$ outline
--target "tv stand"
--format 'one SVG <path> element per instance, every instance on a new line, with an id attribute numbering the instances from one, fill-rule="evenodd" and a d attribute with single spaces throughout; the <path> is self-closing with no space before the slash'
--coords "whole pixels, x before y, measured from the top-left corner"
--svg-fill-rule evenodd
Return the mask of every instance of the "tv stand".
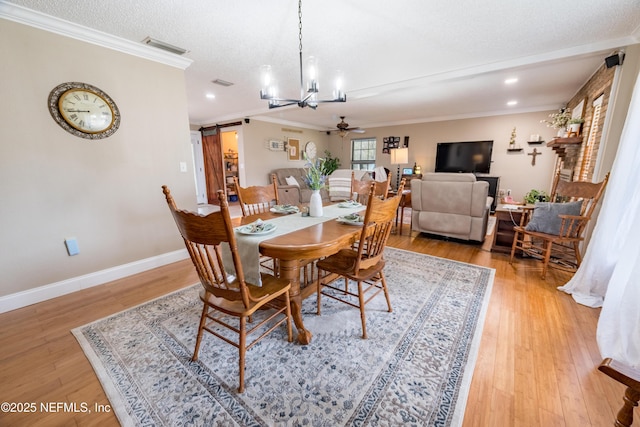
<path id="1" fill-rule="evenodd" d="M 491 213 L 495 212 L 498 201 L 498 197 L 497 195 L 499 187 L 499 183 L 500 177 L 490 176 L 486 175 L 476 174 L 476 179 L 479 181 L 485 181 L 489 183 L 489 188 L 488 195 L 494 199 L 491 206 Z"/>

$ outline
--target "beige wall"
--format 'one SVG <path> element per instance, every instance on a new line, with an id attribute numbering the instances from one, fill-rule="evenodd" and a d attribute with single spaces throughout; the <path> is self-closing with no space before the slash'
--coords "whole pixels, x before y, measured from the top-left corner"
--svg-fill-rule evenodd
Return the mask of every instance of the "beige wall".
<path id="1" fill-rule="evenodd" d="M 0 207 L 2 255 L 0 259 L 0 297 L 177 250 L 183 247 L 163 199 L 161 184 L 171 185 L 179 204 L 195 203 L 195 187 L 192 169 L 184 71 L 5 20 L 0 19 L 1 94 L 4 107 L 0 119 Z M 80 81 L 95 85 L 110 95 L 119 107 L 122 117 L 120 129 L 110 138 L 92 141 L 76 137 L 59 127 L 50 116 L 47 105 L 48 93 L 57 85 L 69 81 Z M 81 254 L 71 257 L 67 255 L 64 243 L 65 237 L 77 237 Z M 180 161 L 188 162 L 188 173 L 180 173 Z"/>
<path id="2" fill-rule="evenodd" d="M 366 133 L 354 137 L 376 137 L 378 143 L 377 166 L 385 166 L 391 170 L 395 180 L 397 166 L 390 164 L 390 154 L 382 154 L 382 138 L 390 136 L 400 136 L 402 144 L 405 136 L 409 136 L 409 163 L 404 167 L 412 167 L 416 161 L 421 166 L 423 172 L 433 172 L 435 167 L 436 146 L 438 142 L 490 140 L 494 141 L 490 176 L 499 176 L 501 189 L 511 189 L 514 199 L 519 200 L 531 189 L 542 189 L 546 191 L 550 189 L 556 158 L 555 153 L 544 144 L 538 145 L 530 145 L 526 142 L 532 134 L 539 134 L 545 141 L 549 141 L 557 132 L 540 122 L 548 117 L 549 112 L 530 113 L 487 117 L 376 128 L 367 128 Z M 332 152 L 336 151 L 341 159 L 349 159 L 350 153 L 349 135 L 343 143 L 339 137 L 332 137 L 330 146 Z M 508 153 L 507 150 L 513 126 L 517 129 L 516 145 L 524 149 L 521 153 Z M 532 157 L 527 154 L 532 152 L 534 147 L 543 154 L 537 157 L 535 166 L 531 165 Z"/>
<path id="3" fill-rule="evenodd" d="M 305 160 L 295 161 L 289 161 L 286 151 L 271 151 L 265 145 L 270 139 L 285 141 L 289 138 L 299 139 L 302 151 L 307 141 L 314 141 L 317 146 L 319 156 L 323 155 L 325 150 L 328 146 L 328 137 L 325 132 L 315 130 L 305 129 L 251 119 L 249 124 L 243 123 L 242 130 L 239 134 L 242 140 L 239 156 L 240 166 L 240 176 L 245 179 L 246 185 L 266 185 L 269 181 L 269 175 L 273 170 L 278 168 L 301 167 L 305 164 Z"/>

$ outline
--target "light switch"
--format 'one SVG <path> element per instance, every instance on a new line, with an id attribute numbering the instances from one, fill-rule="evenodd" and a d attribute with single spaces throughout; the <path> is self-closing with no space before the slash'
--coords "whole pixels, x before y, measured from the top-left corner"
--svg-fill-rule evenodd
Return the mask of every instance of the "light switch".
<path id="1" fill-rule="evenodd" d="M 79 249 L 78 245 L 77 240 L 74 236 L 73 238 L 67 238 L 65 239 L 65 243 L 69 256 L 71 256 L 79 254 Z"/>
<path id="2" fill-rule="evenodd" d="M 187 163 L 185 162 L 180 162 L 180 171 L 183 172 L 187 172 Z"/>

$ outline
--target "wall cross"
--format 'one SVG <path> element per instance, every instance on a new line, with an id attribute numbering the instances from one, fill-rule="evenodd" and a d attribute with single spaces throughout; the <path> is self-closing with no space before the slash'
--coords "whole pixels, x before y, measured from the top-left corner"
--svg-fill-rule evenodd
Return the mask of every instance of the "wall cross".
<path id="1" fill-rule="evenodd" d="M 532 156 L 532 163 L 531 161 L 532 166 L 535 166 L 536 156 L 542 154 L 540 151 L 539 153 L 535 147 L 533 150 L 533 152 L 527 154 L 531 156 Z"/>

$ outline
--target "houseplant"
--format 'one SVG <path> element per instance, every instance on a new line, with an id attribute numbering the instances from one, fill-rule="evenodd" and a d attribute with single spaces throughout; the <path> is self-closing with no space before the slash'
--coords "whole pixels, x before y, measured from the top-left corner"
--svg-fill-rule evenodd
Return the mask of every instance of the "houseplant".
<path id="1" fill-rule="evenodd" d="M 333 158 L 329 150 L 325 150 L 324 153 L 325 154 L 324 161 L 322 165 L 322 171 L 325 176 L 329 176 L 336 170 L 340 167 L 340 159 L 336 157 L 337 158 Z"/>
<path id="2" fill-rule="evenodd" d="M 569 134 L 573 134 L 578 135 L 580 134 L 580 129 L 583 122 L 584 124 L 584 119 L 575 117 L 577 118 L 573 118 L 569 119 L 568 124 L 568 128 Z"/>
<path id="3" fill-rule="evenodd" d="M 549 194 L 544 191 L 533 189 L 524 195 L 524 202 L 527 204 L 534 204 L 537 202 L 548 202 L 549 200 Z"/>

